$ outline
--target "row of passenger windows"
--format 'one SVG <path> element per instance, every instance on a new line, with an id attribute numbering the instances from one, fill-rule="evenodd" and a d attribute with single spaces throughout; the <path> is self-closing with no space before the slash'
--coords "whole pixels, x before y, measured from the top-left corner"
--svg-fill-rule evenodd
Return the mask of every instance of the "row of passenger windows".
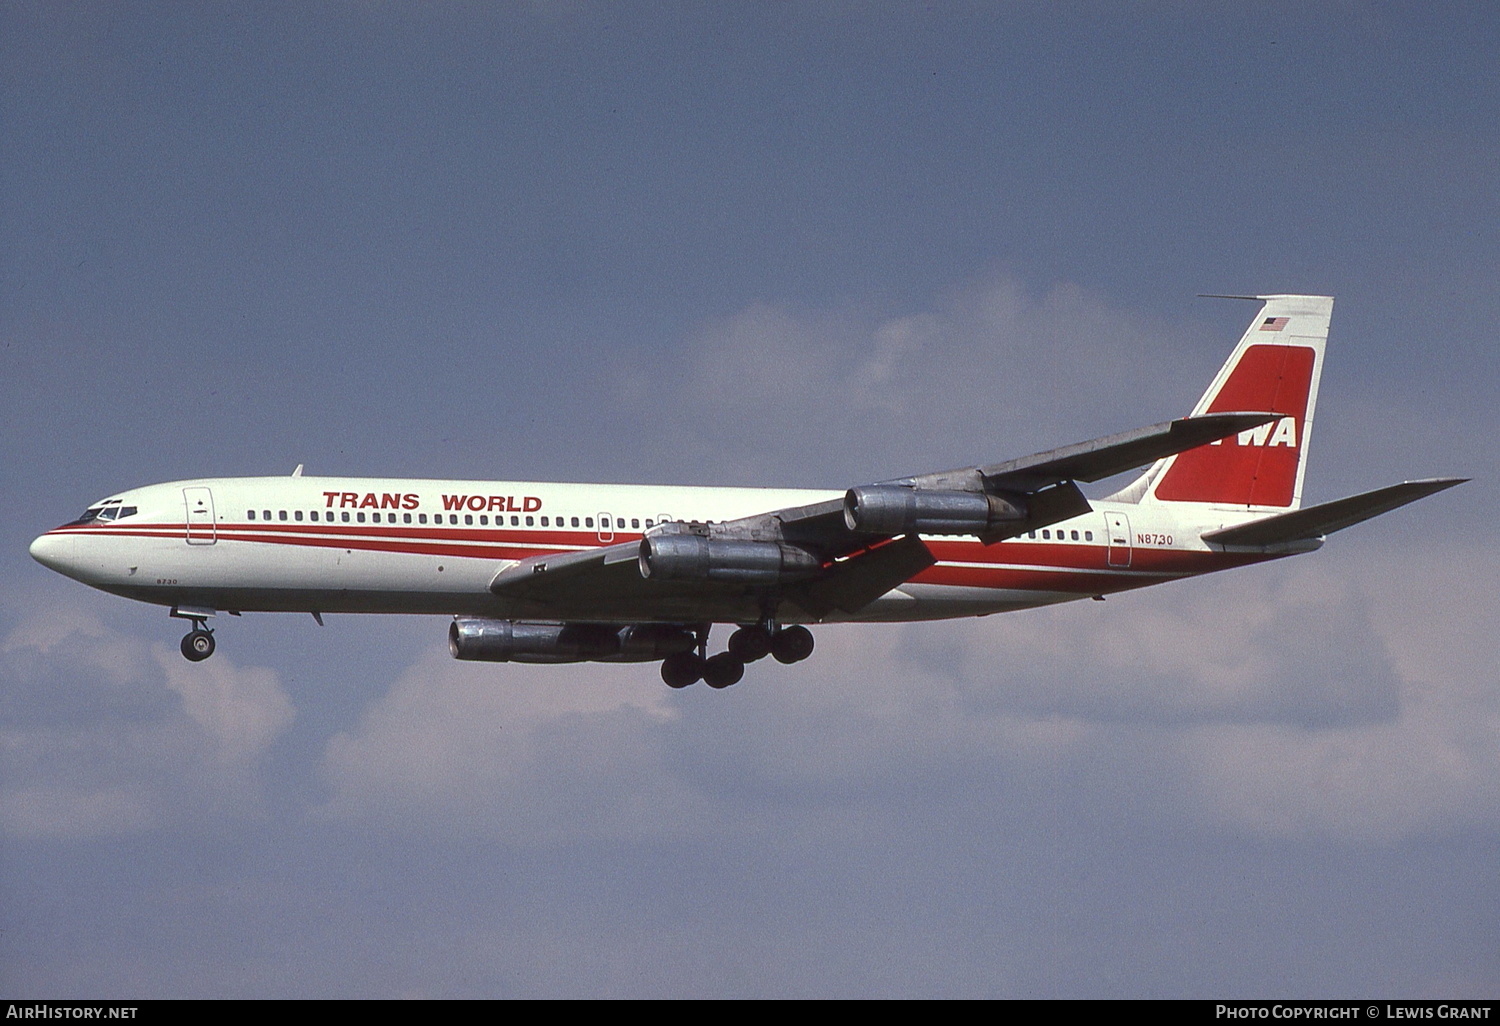
<path id="1" fill-rule="evenodd" d="M 510 526 L 535 526 L 548 527 L 552 526 L 595 529 L 595 517 L 575 517 L 524 516 L 510 515 Z M 429 523 L 429 513 L 370 512 L 368 516 L 371 523 L 396 523 L 425 525 Z M 349 522 L 367 523 L 367 514 L 362 511 L 314 511 L 305 513 L 305 519 L 315 522 Z M 1094 536 L 1091 530 L 1059 530 L 1055 532 L 1057 540 L 1092 541 Z M 604 515 L 599 518 L 599 530 L 626 530 L 627 518 Z M 304 510 L 279 510 L 274 515 L 275 520 L 304 522 Z M 273 512 L 269 510 L 247 510 L 247 520 L 273 520 Z M 629 530 L 642 530 L 642 519 L 629 517 Z M 472 526 L 476 523 L 476 514 L 462 514 L 462 524 Z M 490 526 L 490 517 L 486 514 L 477 514 L 478 526 Z M 448 513 L 446 523 L 452 525 L 460 524 L 460 514 Z M 438 525 L 444 524 L 444 514 L 431 514 L 431 523 Z M 1050 529 L 1041 529 L 1041 540 L 1052 540 L 1054 532 Z M 504 526 L 505 517 L 495 516 L 493 526 Z M 648 518 L 643 521 L 645 529 L 653 528 L 656 520 Z M 1029 531 L 1027 539 L 1037 540 L 1038 531 Z M 128 508 L 119 515 L 126 516 L 135 512 L 134 508 Z"/>
<path id="2" fill-rule="evenodd" d="M 1071 540 L 1080 541 L 1080 531 L 1076 530 L 1065 531 L 1060 529 L 1056 531 L 1056 540 L 1068 540 L 1067 535 L 1071 535 Z M 1051 540 L 1053 532 L 1049 529 L 1042 529 L 1040 533 L 1043 540 Z M 1082 533 L 1082 541 L 1093 541 L 1093 532 L 1085 529 Z M 1032 531 L 1027 534 L 1028 539 L 1037 539 L 1038 531 Z"/>
<path id="3" fill-rule="evenodd" d="M 274 513 L 270 510 L 247 510 L 247 520 L 263 520 L 328 522 L 363 523 L 378 523 L 429 524 L 429 513 L 416 513 L 328 511 L 279 510 Z M 537 526 L 548 527 L 552 526 L 595 529 L 595 517 L 578 517 L 522 516 L 513 515 L 509 517 L 510 526 Z M 640 530 L 643 522 L 638 518 L 628 518 L 605 515 L 599 518 L 599 530 Z M 462 524 L 488 526 L 492 518 L 487 514 L 462 514 Z M 460 514 L 445 514 L 431 514 L 431 523 L 456 525 L 460 524 Z M 645 529 L 651 529 L 657 521 L 648 517 L 644 522 Z M 504 526 L 504 516 L 495 516 L 493 526 Z"/>

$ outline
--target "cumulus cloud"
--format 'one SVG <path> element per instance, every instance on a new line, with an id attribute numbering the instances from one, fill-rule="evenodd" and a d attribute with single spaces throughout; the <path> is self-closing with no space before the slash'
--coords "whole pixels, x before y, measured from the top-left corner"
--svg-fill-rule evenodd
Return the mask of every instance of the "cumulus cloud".
<path id="1" fill-rule="evenodd" d="M 13 837 L 91 837 L 138 832 L 212 810 L 213 817 L 260 814 L 259 760 L 293 719 L 293 708 L 274 671 L 238 666 L 223 656 L 191 666 L 165 646 L 135 638 L 78 609 L 64 606 L 45 610 L 15 624 L 0 641 L 0 670 L 9 714 L 0 736 L 0 826 Z"/>
<path id="2" fill-rule="evenodd" d="M 557 667 L 459 665 L 436 649 L 404 673 L 355 727 L 331 740 L 323 764 L 330 818 L 498 836 L 529 843 L 570 838 L 697 839 L 714 844 L 774 828 L 784 838 L 879 837 L 895 818 L 966 817 L 982 823 L 1037 814 L 1111 816 L 1280 837 L 1393 838 L 1500 824 L 1500 702 L 1492 664 L 1443 665 L 1405 658 L 1414 637 L 1442 636 L 1453 604 L 1409 605 L 1381 585 L 1398 574 L 1423 575 L 1398 555 L 1353 575 L 1316 557 L 1095 602 L 947 624 L 843 625 L 820 628 L 815 658 L 795 667 L 753 663 L 743 683 L 725 692 L 666 690 L 650 665 Z M 1493 568 L 1475 568 L 1461 623 L 1497 613 L 1481 583 Z"/>
<path id="3" fill-rule="evenodd" d="M 652 733 L 676 717 L 653 666 L 555 666 L 479 665 L 456 662 L 443 649 L 434 649 L 395 679 L 388 693 L 369 707 L 357 725 L 329 740 L 322 771 L 332 796 L 318 813 L 331 820 L 370 819 L 454 833 L 497 833 L 517 841 L 543 843 L 580 833 L 633 836 L 662 827 L 662 810 L 674 808 L 683 797 L 659 771 L 659 753 Z"/>
<path id="4" fill-rule="evenodd" d="M 615 368 L 616 400 L 627 406 L 647 398 L 658 404 L 671 438 L 655 438 L 653 447 L 679 467 L 705 459 L 715 477 L 702 483 L 815 484 L 840 481 L 851 473 L 882 477 L 1005 458 L 1163 419 L 1188 411 L 1236 337 L 1198 339 L 1194 329 L 1123 310 L 1075 285 L 1034 290 L 1011 275 L 998 273 L 953 289 L 924 309 L 888 318 L 854 308 L 800 310 L 759 302 L 695 332 L 676 352 L 648 367 Z"/>
<path id="5" fill-rule="evenodd" d="M 199 664 L 190 663 L 160 644 L 152 647 L 152 657 L 164 675 L 166 687 L 181 698 L 183 712 L 205 733 L 213 759 L 221 763 L 240 763 L 260 755 L 290 725 L 294 717 L 293 707 L 274 670 L 255 667 L 239 667 L 227 659 L 215 659 Z"/>
<path id="6" fill-rule="evenodd" d="M 1285 724 L 1261 724 L 1234 731 L 1207 729 L 1185 735 L 1182 748 L 1202 779 L 1206 805 L 1219 815 L 1265 833 L 1298 835 L 1309 833 L 1382 840 L 1414 834 L 1500 826 L 1500 641 L 1489 626 L 1500 621 L 1500 607 L 1491 588 L 1500 563 L 1494 556 L 1444 545 L 1423 545 L 1383 551 L 1371 543 L 1362 546 L 1364 559 L 1351 575 L 1355 587 L 1370 597 L 1372 633 L 1388 650 L 1399 680 L 1398 709 L 1392 718 L 1320 730 L 1296 730 Z M 1316 671 L 1338 672 L 1339 645 L 1309 663 Z"/>

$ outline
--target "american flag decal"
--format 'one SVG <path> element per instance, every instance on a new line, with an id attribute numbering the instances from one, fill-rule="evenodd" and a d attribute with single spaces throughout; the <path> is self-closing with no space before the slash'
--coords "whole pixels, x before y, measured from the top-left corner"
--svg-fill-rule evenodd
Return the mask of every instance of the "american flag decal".
<path id="1" fill-rule="evenodd" d="M 1280 331 L 1287 325 L 1289 318 L 1285 317 L 1267 317 L 1260 327 L 1261 331 Z"/>

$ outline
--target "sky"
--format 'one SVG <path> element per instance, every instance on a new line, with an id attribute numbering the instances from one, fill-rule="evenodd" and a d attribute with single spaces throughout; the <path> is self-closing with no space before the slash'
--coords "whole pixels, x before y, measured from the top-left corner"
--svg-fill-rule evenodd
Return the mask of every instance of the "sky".
<path id="1" fill-rule="evenodd" d="M 1500 14 L 1482 4 L 456 3 L 70 4 L 0 2 L 0 787 L 0 991 L 12 997 L 1500 997 L 1500 559 L 1494 550 L 1500 255 Z M 1315 503 L 1410 478 L 1459 474 L 1472 483 L 1335 536 L 1320 553 L 1110 599 L 976 620 L 819 628 L 815 656 L 794 668 L 756 663 L 734 689 L 668 691 L 651 666 L 474 666 L 449 659 L 442 618 L 251 614 L 220 626 L 215 658 L 188 665 L 164 610 L 93 592 L 30 561 L 29 540 L 121 488 L 185 478 L 289 473 L 829 487 L 1019 456 L 1187 413 L 1255 310 L 1199 293 L 1337 296 L 1305 495 Z"/>

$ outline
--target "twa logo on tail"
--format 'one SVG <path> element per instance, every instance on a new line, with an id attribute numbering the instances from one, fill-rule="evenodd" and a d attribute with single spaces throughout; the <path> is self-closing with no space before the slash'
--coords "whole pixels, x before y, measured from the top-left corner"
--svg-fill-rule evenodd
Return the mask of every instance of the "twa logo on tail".
<path id="1" fill-rule="evenodd" d="M 1296 419 L 1292 417 L 1286 417 L 1240 433 L 1236 437 L 1239 446 L 1285 446 L 1295 449 L 1297 445 Z M 1220 445 L 1224 440 L 1220 439 L 1208 444 Z"/>

